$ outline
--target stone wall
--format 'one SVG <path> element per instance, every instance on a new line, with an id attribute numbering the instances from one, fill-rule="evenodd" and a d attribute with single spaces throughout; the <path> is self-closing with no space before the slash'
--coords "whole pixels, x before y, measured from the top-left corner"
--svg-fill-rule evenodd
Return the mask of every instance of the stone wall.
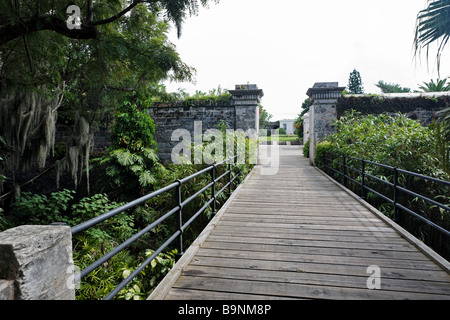
<path id="1" fill-rule="evenodd" d="M 376 114 L 387 113 L 394 114 L 399 112 L 412 119 L 419 121 L 426 126 L 431 124 L 437 111 L 450 107 L 450 92 L 431 92 L 429 93 L 397 93 L 374 95 L 367 94 L 359 95 L 344 95 L 337 101 L 337 118 L 343 116 L 345 112 L 352 109 L 363 114 Z"/>
<path id="2" fill-rule="evenodd" d="M 159 150 L 158 155 L 161 161 L 166 163 L 171 161 L 171 153 L 173 149 L 180 141 L 172 141 L 172 134 L 179 129 L 184 129 L 190 132 L 192 137 L 194 137 L 195 129 L 195 123 L 201 123 L 202 133 L 205 133 L 209 129 L 218 129 L 219 124 L 224 121 L 229 129 L 235 130 L 240 129 L 246 131 L 249 129 L 259 131 L 259 111 L 258 104 L 264 92 L 255 85 L 236 85 L 236 90 L 229 90 L 233 98 L 228 105 L 216 105 L 209 103 L 198 103 L 198 105 L 188 106 L 181 102 L 177 102 L 169 104 L 164 104 L 160 103 L 149 109 L 150 115 L 155 122 L 156 128 L 154 138 L 158 145 Z"/>

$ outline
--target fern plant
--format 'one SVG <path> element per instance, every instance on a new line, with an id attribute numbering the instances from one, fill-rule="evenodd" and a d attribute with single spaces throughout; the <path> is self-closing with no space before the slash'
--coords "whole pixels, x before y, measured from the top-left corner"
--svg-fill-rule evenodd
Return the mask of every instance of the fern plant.
<path id="1" fill-rule="evenodd" d="M 156 147 L 156 143 L 153 138 L 155 130 L 155 125 L 143 103 L 138 100 L 134 102 L 127 100 L 119 108 L 116 115 L 115 122 L 111 129 L 111 134 L 110 139 L 112 144 L 108 151 L 108 154 L 100 158 L 92 159 L 94 164 L 105 166 L 107 184 L 112 192 L 114 190 L 124 198 L 134 198 L 151 190 L 153 184 L 156 182 L 155 175 L 165 168 L 158 161 Z"/>

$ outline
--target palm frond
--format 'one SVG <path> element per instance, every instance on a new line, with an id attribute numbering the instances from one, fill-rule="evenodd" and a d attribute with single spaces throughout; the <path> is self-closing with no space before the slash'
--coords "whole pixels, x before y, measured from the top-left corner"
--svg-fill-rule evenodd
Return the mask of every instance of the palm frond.
<path id="1" fill-rule="evenodd" d="M 436 58 L 438 73 L 440 68 L 440 60 L 442 52 L 449 40 L 450 36 L 450 0 L 438 0 L 436 1 L 429 1 L 429 4 L 427 8 L 419 12 L 418 17 L 417 15 L 416 29 L 414 41 L 415 54 L 420 53 L 421 49 L 426 47 L 427 51 L 427 60 L 428 58 L 428 49 L 430 44 L 437 42 L 438 46 Z"/>

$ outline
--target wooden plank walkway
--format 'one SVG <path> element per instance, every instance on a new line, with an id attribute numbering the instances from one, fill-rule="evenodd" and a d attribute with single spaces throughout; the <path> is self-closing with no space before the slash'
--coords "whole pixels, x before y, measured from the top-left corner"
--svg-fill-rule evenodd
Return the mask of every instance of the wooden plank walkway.
<path id="1" fill-rule="evenodd" d="M 450 264 L 371 207 L 364 204 L 353 195 L 312 167 L 302 155 L 300 146 L 280 146 L 280 167 L 277 175 L 261 175 L 265 159 L 258 165 L 226 206 L 216 217 L 148 299 L 241 299 L 422 299 L 450 299 Z M 368 273 L 368 266 L 377 265 L 381 270 L 380 290 L 368 290 L 367 282 L 372 273 Z"/>

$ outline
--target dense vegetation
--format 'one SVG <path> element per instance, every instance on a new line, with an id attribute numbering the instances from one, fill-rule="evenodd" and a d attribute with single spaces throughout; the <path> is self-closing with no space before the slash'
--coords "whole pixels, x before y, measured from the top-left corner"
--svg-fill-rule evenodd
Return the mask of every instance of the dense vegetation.
<path id="1" fill-rule="evenodd" d="M 324 168 L 324 156 L 334 157 L 334 167 L 341 170 L 344 155 L 360 159 L 364 159 L 433 177 L 439 179 L 449 181 L 450 177 L 448 153 L 442 154 L 441 149 L 448 148 L 449 143 L 442 140 L 439 128 L 443 129 L 443 123 L 435 124 L 427 128 L 423 126 L 417 121 L 409 119 L 401 114 L 393 115 L 384 114 L 363 116 L 355 112 L 347 112 L 345 116 L 335 122 L 337 132 L 316 146 L 316 164 L 341 181 L 341 177 Z M 442 185 L 400 173 L 399 178 L 400 185 L 412 191 L 425 196 L 446 205 L 450 204 L 449 188 Z M 450 241 L 427 225 L 411 218 L 405 218 L 403 224 L 407 229 L 447 258 L 450 257 Z M 450 213 L 418 198 L 402 193 L 400 198 L 402 204 L 448 230 L 450 229 Z M 368 164 L 364 170 L 368 173 L 378 177 L 382 180 L 394 183 L 394 171 Z M 394 211 L 393 206 L 374 194 L 369 192 L 367 196 L 368 201 L 377 207 L 388 216 L 393 217 Z M 366 185 L 371 188 L 393 199 L 393 188 L 376 180 L 367 178 Z M 357 160 L 347 159 L 347 165 L 361 171 L 361 162 Z M 361 182 L 361 174 L 348 169 L 346 173 L 356 181 Z M 349 182 L 349 187 L 359 195 L 361 187 L 354 183 Z"/>
<path id="2" fill-rule="evenodd" d="M 199 93 L 192 97 L 180 92 L 174 94 L 166 92 L 163 81 L 193 81 L 196 70 L 182 61 L 175 47 L 168 39 L 169 29 L 173 23 L 181 36 L 181 25 L 188 16 L 197 14 L 200 7 L 219 0 L 158 0 L 152 1 L 130 0 L 95 3 L 91 0 L 76 0 L 69 2 L 80 9 L 80 13 L 67 13 L 68 2 L 45 0 L 39 1 L 17 0 L 0 3 L 1 18 L 0 25 L 0 114 L 0 231 L 22 224 L 45 224 L 60 222 L 73 226 L 136 198 L 196 172 L 206 165 L 164 166 L 160 164 L 153 135 L 157 129 L 145 109 L 155 101 L 169 101 L 182 99 L 187 105 L 202 101 L 215 104 L 228 99 L 230 95 L 220 90 L 209 94 Z M 109 220 L 73 238 L 75 263 L 81 269 L 137 231 L 173 207 L 173 195 L 165 194 L 145 204 Z M 113 258 L 84 279 L 76 295 L 80 299 L 100 299 L 126 276 L 170 234 L 175 230 L 175 223 L 171 219 Z M 151 263 L 117 298 L 129 299 L 145 297 L 173 264 L 174 247 Z M 110 132 L 110 148 L 103 152 L 93 152 L 92 135 L 100 129 Z M 208 211 L 183 234 L 187 246 L 195 237 L 208 220 Z M 183 188 L 184 197 L 202 188 L 210 178 L 206 175 L 197 178 Z M 186 219 L 211 193 L 206 192 L 184 209 Z M 56 142 L 56 132 L 66 132 L 69 136 L 61 142 Z M 78 27 L 69 29 L 65 22 L 79 14 L 79 19 L 71 19 Z M 251 166 L 242 165 L 238 168 L 245 174 Z M 217 202 L 224 202 L 225 192 Z"/>
<path id="3" fill-rule="evenodd" d="M 70 226 L 74 226 L 115 208 L 124 203 L 163 187 L 205 168 L 206 164 L 161 165 L 156 154 L 156 146 L 153 136 L 155 125 L 146 110 L 144 101 L 129 99 L 119 107 L 114 124 L 111 128 L 111 147 L 101 156 L 91 160 L 92 171 L 97 171 L 97 178 L 91 187 L 94 195 L 80 199 L 74 190 L 61 190 L 48 195 L 23 192 L 18 200 L 12 205 L 11 220 L 3 219 L 5 226 L 19 225 L 27 223 L 38 224 L 49 224 L 55 222 L 63 222 Z M 74 237 L 73 241 L 75 265 L 82 269 L 175 207 L 174 192 L 168 192 L 138 207 L 108 220 Z M 85 277 L 77 294 L 78 299 L 101 299 L 113 289 L 177 230 L 175 217 L 171 217 L 149 233 Z M 136 299 L 145 298 L 174 264 L 175 242 L 167 252 L 160 255 L 126 288 L 116 297 L 120 299 Z M 211 209 L 209 207 L 183 234 L 184 247 L 188 247 L 210 220 Z M 182 196 L 185 200 L 211 182 L 211 174 L 205 174 L 195 178 L 182 187 Z M 211 189 L 209 188 L 196 199 L 183 208 L 183 218 L 186 222 L 211 196 Z M 244 177 L 253 166 L 247 164 L 240 164 L 235 167 L 233 177 L 240 170 Z M 225 202 L 228 195 L 226 190 L 217 199 L 217 209 Z M 217 178 L 227 170 L 226 164 L 218 167 Z M 222 188 L 226 182 L 224 178 L 216 185 L 216 192 Z M 250 143 L 247 139 L 245 152 L 248 160 Z M 225 133 L 226 128 L 223 122 L 217 125 Z M 224 146 L 226 142 L 224 134 Z"/>

